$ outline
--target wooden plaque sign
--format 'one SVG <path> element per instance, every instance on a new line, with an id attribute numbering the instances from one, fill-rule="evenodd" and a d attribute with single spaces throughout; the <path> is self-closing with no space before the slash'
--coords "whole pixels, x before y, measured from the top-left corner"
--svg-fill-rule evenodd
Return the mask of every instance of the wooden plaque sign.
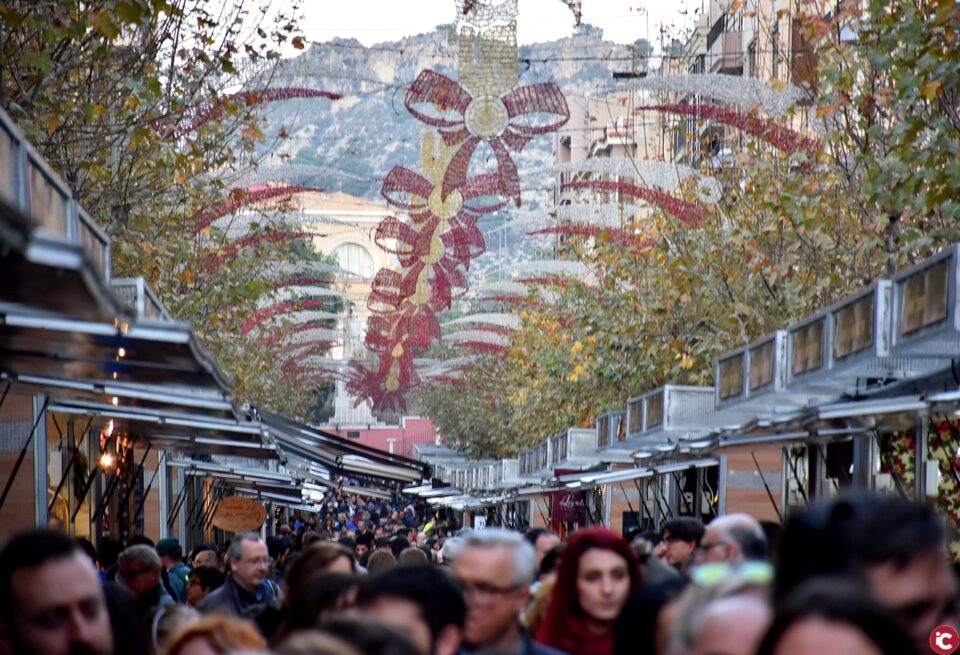
<path id="1" fill-rule="evenodd" d="M 260 503 L 247 497 L 233 496 L 223 499 L 216 511 L 212 520 L 214 526 L 228 532 L 241 532 L 258 530 L 266 520 L 267 514 L 265 507 Z"/>

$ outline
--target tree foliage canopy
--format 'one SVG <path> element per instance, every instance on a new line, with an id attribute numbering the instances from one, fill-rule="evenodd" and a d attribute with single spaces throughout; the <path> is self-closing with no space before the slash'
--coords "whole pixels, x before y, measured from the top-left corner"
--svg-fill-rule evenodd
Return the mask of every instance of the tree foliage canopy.
<path id="1" fill-rule="evenodd" d="M 553 287 L 557 300 L 547 304 L 532 294 L 521 314 L 522 328 L 512 334 L 512 348 L 502 355 L 482 355 L 460 382 L 432 384 L 416 393 L 421 407 L 436 421 L 440 432 L 477 456 L 510 456 L 569 426 L 591 426 L 600 410 L 625 407 L 627 398 L 664 384 L 711 384 L 716 355 L 758 338 L 960 238 L 957 193 L 960 188 L 960 49 L 957 45 L 960 6 L 950 1 L 871 0 L 861 12 L 850 2 L 835 16 L 814 13 L 815 3 L 801 3 L 806 39 L 816 48 L 819 70 L 816 86 L 790 120 L 801 122 L 809 111 L 822 126 L 821 147 L 813 158 L 801 152 L 788 156 L 744 135 L 730 163 L 709 172 L 722 183 L 722 198 L 696 230 L 654 209 L 635 225 L 637 249 L 604 235 L 565 247 L 564 256 L 581 258 L 595 267 L 596 284 L 574 279 Z M 600 198 L 584 195 L 584 203 Z"/>
<path id="2" fill-rule="evenodd" d="M 239 327 L 257 311 L 257 301 L 275 289 L 271 268 L 277 263 L 302 259 L 282 233 L 292 231 L 276 208 L 255 205 L 248 210 L 260 217 L 251 221 L 242 247 L 227 247 L 236 234 L 221 227 L 194 228 L 204 212 L 239 201 L 242 191 L 232 187 L 235 177 L 258 166 L 257 146 L 265 141 L 259 92 L 269 86 L 272 67 L 284 42 L 303 48 L 292 10 L 265 20 L 266 8 L 248 0 L 14 0 L 0 4 L 4 35 L 0 55 L 0 99 L 31 141 L 72 189 L 79 202 L 112 237 L 114 276 L 144 276 L 176 318 L 192 322 L 203 341 L 236 378 L 239 400 L 253 400 L 297 415 L 305 411 L 313 391 L 282 379 L 280 346 L 265 346 L 263 330 L 244 337 Z"/>

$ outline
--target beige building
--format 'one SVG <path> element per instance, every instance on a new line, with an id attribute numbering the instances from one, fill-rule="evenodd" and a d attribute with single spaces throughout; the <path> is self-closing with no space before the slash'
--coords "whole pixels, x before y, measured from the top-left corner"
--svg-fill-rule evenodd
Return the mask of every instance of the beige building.
<path id="1" fill-rule="evenodd" d="M 337 277 L 337 288 L 346 294 L 345 309 L 338 320 L 337 329 L 343 333 L 343 340 L 330 351 L 329 358 L 344 362 L 343 366 L 362 351 L 367 322 L 370 316 L 367 304 L 373 278 L 381 268 L 398 266 L 395 258 L 382 250 L 375 242 L 376 228 L 385 217 L 392 213 L 386 203 L 372 202 L 342 193 L 321 193 L 309 192 L 296 195 L 294 203 L 304 229 L 325 234 L 313 240 L 315 250 L 334 257 L 341 270 Z M 329 423 L 339 427 L 365 427 L 379 424 L 371 411 L 369 401 L 353 407 L 354 399 L 347 394 L 344 383 L 341 379 L 336 384 L 333 416 Z"/>
<path id="2" fill-rule="evenodd" d="M 555 161 L 559 166 L 575 164 L 591 159 L 610 158 L 632 160 L 662 160 L 666 149 L 659 119 L 655 113 L 637 110 L 638 95 L 625 89 L 623 92 L 587 98 L 567 97 L 571 120 L 554 137 Z M 631 204 L 618 193 L 590 190 L 563 188 L 571 181 L 593 179 L 616 181 L 634 181 L 633 177 L 606 173 L 591 173 L 560 170 L 556 176 L 555 201 L 558 208 L 585 202 Z M 629 225 L 638 217 L 632 212 L 628 212 L 621 217 L 621 226 Z"/>

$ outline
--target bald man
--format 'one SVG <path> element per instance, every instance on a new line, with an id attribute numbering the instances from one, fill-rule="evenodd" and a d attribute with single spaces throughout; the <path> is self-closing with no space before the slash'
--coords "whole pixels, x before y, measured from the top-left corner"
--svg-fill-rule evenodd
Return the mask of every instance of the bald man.
<path id="1" fill-rule="evenodd" d="M 757 520 L 747 514 L 737 513 L 716 518 L 708 524 L 698 549 L 697 563 L 725 562 L 735 566 L 747 561 L 764 561 L 767 556 L 768 545 L 764 531 Z"/>
<path id="2" fill-rule="evenodd" d="M 699 627 L 690 655 L 754 655 L 771 619 L 771 611 L 766 602 L 750 594 L 746 594 L 715 600 L 703 610 L 698 623 Z"/>

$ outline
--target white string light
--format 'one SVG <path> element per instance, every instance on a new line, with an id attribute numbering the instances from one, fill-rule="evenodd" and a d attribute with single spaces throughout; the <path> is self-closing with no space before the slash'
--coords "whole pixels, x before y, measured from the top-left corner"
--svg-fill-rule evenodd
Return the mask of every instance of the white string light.
<path id="1" fill-rule="evenodd" d="M 482 343 L 497 346 L 509 346 L 509 340 L 506 336 L 493 332 L 481 330 L 464 330 L 444 335 L 443 340 L 450 342 L 467 342 Z"/>
<path id="2" fill-rule="evenodd" d="M 341 298 L 345 297 L 345 293 L 320 286 L 294 286 L 292 287 L 284 287 L 266 295 L 261 297 L 257 302 L 258 309 L 281 303 L 288 301 L 305 300 L 318 297 L 332 297 Z"/>
<path id="3" fill-rule="evenodd" d="M 746 108 L 758 106 L 768 115 L 775 118 L 783 116 L 789 108 L 803 98 L 804 92 L 794 85 L 785 84 L 782 89 L 774 88 L 770 82 L 756 78 L 719 74 L 687 74 L 683 75 L 652 75 L 635 81 L 635 88 L 659 92 L 671 92 L 704 96 Z"/>
<path id="4" fill-rule="evenodd" d="M 519 282 L 502 281 L 481 284 L 475 288 L 475 294 L 513 295 L 526 295 L 527 289 L 525 285 Z"/>
<path id="5" fill-rule="evenodd" d="M 721 192 L 719 183 L 714 177 L 704 176 L 689 166 L 668 162 L 620 157 L 598 157 L 558 165 L 555 170 L 562 172 L 604 174 L 637 179 L 642 185 L 668 191 L 674 191 L 684 179 L 692 178 L 696 180 L 697 194 L 700 201 L 706 204 L 715 204 L 720 200 Z"/>
<path id="6" fill-rule="evenodd" d="M 534 260 L 530 261 L 519 262 L 513 265 L 513 272 L 519 274 L 529 273 L 549 275 L 558 275 L 582 278 L 587 278 L 592 276 L 591 268 L 586 264 L 580 261 L 564 260 Z"/>
<path id="7" fill-rule="evenodd" d="M 481 29 L 497 25 L 505 25 L 516 19 L 519 13 L 519 8 L 517 0 L 505 0 L 500 2 L 488 0 L 454 0 L 456 10 L 455 25 L 469 25 Z M 464 13 L 469 2 L 471 7 L 468 13 Z"/>
<path id="8" fill-rule="evenodd" d="M 489 324 L 509 329 L 518 329 L 521 324 L 520 318 L 516 315 L 504 313 L 479 313 L 461 317 L 444 323 L 447 326 L 471 323 Z"/>

